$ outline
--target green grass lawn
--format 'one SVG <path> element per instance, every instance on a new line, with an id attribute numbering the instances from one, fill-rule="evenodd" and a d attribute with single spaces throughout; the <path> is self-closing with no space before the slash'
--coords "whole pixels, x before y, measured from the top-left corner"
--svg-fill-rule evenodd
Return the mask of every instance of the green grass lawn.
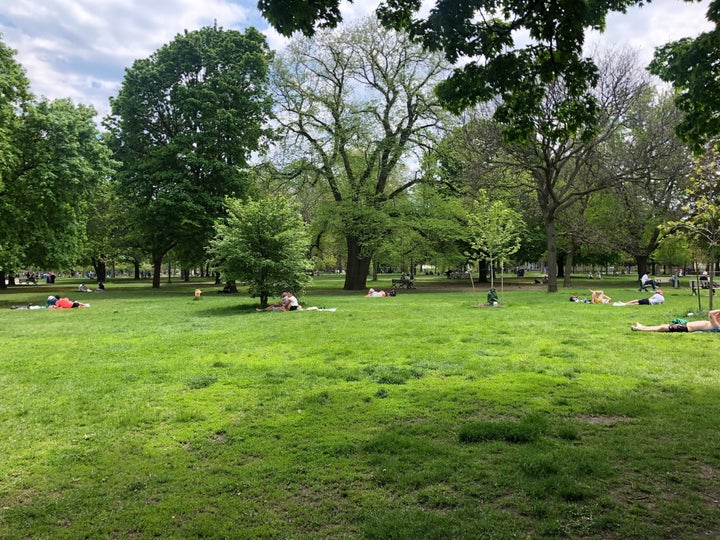
<path id="1" fill-rule="evenodd" d="M 105 294 L 75 294 L 78 280 L 0 291 L 0 538 L 375 538 L 379 539 L 578 538 L 720 538 L 720 360 L 717 334 L 662 334 L 630 332 L 630 323 L 660 324 L 699 309 L 688 287 L 666 290 L 665 306 L 617 306 L 568 303 L 569 294 L 589 295 L 587 279 L 556 294 L 505 280 L 499 307 L 475 307 L 487 294 L 442 278 L 420 277 L 416 289 L 385 300 L 342 291 L 342 276 L 322 276 L 301 300 L 302 304 L 338 308 L 335 312 L 256 313 L 257 301 L 244 294 L 220 295 L 210 283 L 165 283 L 156 291 L 147 283 L 111 281 Z M 91 302 L 91 308 L 61 311 L 9 309 L 12 304 L 40 303 L 53 292 Z M 643 297 L 629 277 L 602 280 L 613 301 Z M 388 288 L 390 275 L 368 285 Z M 198 302 L 192 296 L 197 286 L 205 292 Z"/>

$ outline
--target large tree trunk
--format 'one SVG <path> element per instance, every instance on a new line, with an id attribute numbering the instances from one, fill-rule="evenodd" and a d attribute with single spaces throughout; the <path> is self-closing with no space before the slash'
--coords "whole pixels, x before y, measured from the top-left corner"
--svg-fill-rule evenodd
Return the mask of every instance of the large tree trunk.
<path id="1" fill-rule="evenodd" d="M 344 290 L 364 290 L 366 287 L 366 281 L 371 262 L 371 257 L 360 257 L 360 247 L 357 238 L 347 236 L 346 241 L 348 254 L 347 255 L 346 274 L 345 279 Z"/>
<path id="2" fill-rule="evenodd" d="M 107 267 L 105 261 L 101 259 L 91 258 L 91 262 L 95 271 L 96 277 L 98 282 L 105 282 L 107 277 Z"/>
<path id="3" fill-rule="evenodd" d="M 545 218 L 545 228 L 547 239 L 547 255 L 548 275 L 547 292 L 554 293 L 558 291 L 557 282 L 557 236 L 554 221 L 550 218 Z"/>
<path id="4" fill-rule="evenodd" d="M 478 275 L 477 279 L 478 283 L 489 283 L 488 274 L 493 271 L 491 268 L 489 273 L 487 260 L 483 259 L 478 261 Z"/>
<path id="5" fill-rule="evenodd" d="M 648 267 L 649 255 L 636 255 L 635 258 L 638 270 L 638 283 L 642 275 L 646 273 L 650 273 Z"/>
<path id="6" fill-rule="evenodd" d="M 566 254 L 564 263 L 564 267 L 563 286 L 568 288 L 571 284 L 571 280 L 573 263 L 574 255 L 574 247 L 571 247 Z"/>
<path id="7" fill-rule="evenodd" d="M 557 261 L 558 279 L 563 278 L 564 280 L 565 274 L 565 268 L 564 264 L 565 258 L 566 257 L 564 253 L 560 253 L 559 252 Z"/>
<path id="8" fill-rule="evenodd" d="M 157 255 L 153 254 L 153 275 L 152 288 L 160 288 L 161 275 L 162 267 L 162 255 Z"/>

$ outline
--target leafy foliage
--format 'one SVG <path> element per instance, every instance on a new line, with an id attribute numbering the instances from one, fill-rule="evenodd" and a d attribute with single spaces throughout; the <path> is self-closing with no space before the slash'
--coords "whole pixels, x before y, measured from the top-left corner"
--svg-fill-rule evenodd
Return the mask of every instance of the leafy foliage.
<path id="1" fill-rule="evenodd" d="M 695 152 L 702 152 L 707 143 L 720 134 L 720 81 L 718 77 L 718 57 L 720 53 L 720 1 L 713 0 L 710 4 L 707 14 L 710 21 L 715 23 L 715 28 L 694 38 L 686 38 L 668 44 L 656 50 L 654 58 L 650 65 L 650 71 L 673 85 L 677 91 L 676 102 L 678 108 L 686 114 L 677 126 L 677 133 L 685 141 L 689 143 Z"/>
<path id="2" fill-rule="evenodd" d="M 522 236 L 525 231 L 525 225 L 519 213 L 509 207 L 501 200 L 490 200 L 486 192 L 480 192 L 477 198 L 473 203 L 473 207 L 468 217 L 472 248 L 489 261 L 491 270 L 491 287 L 494 282 L 494 270 L 493 263 L 499 260 L 501 265 L 520 249 Z"/>
<path id="3" fill-rule="evenodd" d="M 714 145 L 710 145 L 704 154 L 696 159 L 696 164 L 687 189 L 683 218 L 666 224 L 665 229 L 672 233 L 679 233 L 687 236 L 690 242 L 699 247 L 706 253 L 710 262 L 710 272 L 711 292 L 715 274 L 714 268 L 720 246 L 720 152 Z M 713 296 L 712 291 L 709 295 L 710 299 L 709 309 L 713 309 Z"/>
<path id="4" fill-rule="evenodd" d="M 119 178 L 120 192 L 132 202 L 129 215 L 141 245 L 152 255 L 156 270 L 153 286 L 159 286 L 159 263 L 168 251 L 178 245 L 183 253 L 196 252 L 206 245 L 212 233 L 212 223 L 222 213 L 224 196 L 241 196 L 247 187 L 241 170 L 247 166 L 250 153 L 259 149 L 266 132 L 263 125 L 270 111 L 266 77 L 271 54 L 262 35 L 252 27 L 243 33 L 207 27 L 180 35 L 147 59 L 137 60 L 127 72 L 118 96 L 111 101 L 112 115 L 106 122 L 114 136 L 115 151 L 123 164 Z"/>
<path id="5" fill-rule="evenodd" d="M 268 297 L 286 291 L 300 292 L 309 281 L 308 272 L 311 268 L 311 263 L 306 256 L 309 242 L 304 222 L 295 207 L 282 196 L 275 196 L 262 200 L 245 202 L 235 199 L 227 200 L 228 216 L 215 224 L 216 237 L 211 241 L 209 251 L 213 257 L 216 266 L 226 278 L 246 282 L 251 297 L 260 297 L 262 307 L 266 307 Z"/>
<path id="6" fill-rule="evenodd" d="M 277 118 L 283 137 L 283 153 L 277 158 L 287 175 L 306 177 L 316 191 L 322 185 L 321 199 L 327 220 L 335 232 L 345 238 L 347 254 L 346 288 L 350 290 L 364 289 L 370 262 L 389 226 L 394 200 L 420 182 L 420 176 L 407 177 L 402 165 L 418 150 L 431 144 L 441 127 L 445 116 L 432 93 L 433 85 L 448 67 L 438 55 L 428 55 L 401 33 L 385 30 L 372 18 L 334 33 L 322 32 L 313 40 L 295 39 L 277 60 L 273 74 Z"/>
<path id="7" fill-rule="evenodd" d="M 113 165 L 109 151 L 100 139 L 94 121 L 95 111 L 90 107 L 74 104 L 67 99 L 51 101 L 43 100 L 28 105 L 16 132 L 15 144 L 18 150 L 20 165 L 8 174 L 3 198 L 12 209 L 7 216 L 13 225 L 5 234 L 5 238 L 14 248 L 14 255 L 2 262 L 12 268 L 19 264 L 29 267 L 52 268 L 70 268 L 83 253 L 89 204 L 99 183 L 111 174 Z"/>
<path id="8" fill-rule="evenodd" d="M 474 104 L 501 97 L 502 102 L 497 108 L 496 119 L 512 127 L 507 133 L 513 140 L 525 140 L 533 131 L 533 118 L 546 96 L 548 86 L 561 80 L 565 82 L 568 94 L 563 106 L 568 128 L 572 134 L 590 130 L 598 124 L 598 113 L 602 110 L 593 94 L 587 90 L 598 81 L 599 72 L 594 62 L 583 54 L 586 29 L 604 30 L 606 15 L 612 11 L 624 11 L 630 6 L 641 4 L 640 0 L 609 0 L 602 2 L 587 0 L 563 0 L 551 2 L 537 2 L 530 0 L 483 0 L 470 3 L 459 0 L 438 0 L 426 16 L 421 1 L 388 0 L 380 4 L 377 13 L 386 27 L 404 31 L 430 51 L 441 51 L 451 63 L 464 62 L 439 86 L 438 94 L 449 109 L 457 112 Z M 321 26 L 335 26 L 341 19 L 338 9 L 339 0 L 309 1 L 287 0 L 260 0 L 258 7 L 276 29 L 287 36 L 297 29 L 311 36 L 315 20 Z M 529 36 L 528 44 L 520 45 L 516 41 L 518 35 Z"/>

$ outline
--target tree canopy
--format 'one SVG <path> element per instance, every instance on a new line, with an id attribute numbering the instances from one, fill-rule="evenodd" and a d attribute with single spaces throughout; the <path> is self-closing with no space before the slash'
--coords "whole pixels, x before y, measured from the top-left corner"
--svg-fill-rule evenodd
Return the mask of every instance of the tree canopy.
<path id="1" fill-rule="evenodd" d="M 456 112 L 477 103 L 500 97 L 502 101 L 497 107 L 496 119 L 515 128 L 506 134 L 518 140 L 526 139 L 532 132 L 534 115 L 545 98 L 547 86 L 562 79 L 567 91 L 565 118 L 571 130 L 583 130 L 596 126 L 598 109 L 596 97 L 589 91 L 598 80 L 598 69 L 594 62 L 583 54 L 586 30 L 604 30 L 606 17 L 612 11 L 624 12 L 630 6 L 642 4 L 642 0 L 557 0 L 550 2 L 539 2 L 532 0 L 480 0 L 473 2 L 458 0 L 436 0 L 435 6 L 425 16 L 421 11 L 423 4 L 418 0 L 384 0 L 376 11 L 384 25 L 390 28 L 407 31 L 412 38 L 431 51 L 443 51 L 447 60 L 459 66 L 438 88 L 439 96 L 449 109 Z M 341 19 L 338 0 L 259 0 L 258 7 L 273 26 L 282 34 L 288 35 L 297 30 L 312 36 L 315 27 L 335 26 Z"/>
<path id="2" fill-rule="evenodd" d="M 686 114 L 677 127 L 677 132 L 681 139 L 690 144 L 695 153 L 703 152 L 708 141 L 720 135 L 720 77 L 718 69 L 718 58 L 720 58 L 720 0 L 714 0 L 710 4 L 707 14 L 708 19 L 716 25 L 712 31 L 703 33 L 694 39 L 686 38 L 666 45 L 656 50 L 655 56 L 650 66 L 650 71 L 665 80 L 672 83 L 677 91 L 676 106 Z M 720 144 L 716 139 L 715 144 Z"/>
<path id="3" fill-rule="evenodd" d="M 308 273 L 312 266 L 307 256 L 309 242 L 306 228 L 297 208 L 282 196 L 276 195 L 258 201 L 231 199 L 227 201 L 228 216 L 218 221 L 215 226 L 216 237 L 210 243 L 209 251 L 217 268 L 226 278 L 246 282 L 251 297 L 259 297 L 263 308 L 267 306 L 268 297 L 286 291 L 300 292 L 310 280 Z"/>
<path id="4" fill-rule="evenodd" d="M 418 183 L 419 176 L 403 176 L 404 163 L 421 149 L 430 145 L 441 128 L 444 114 L 432 93 L 433 84 L 442 77 L 447 66 L 439 55 L 428 55 L 417 45 L 412 43 L 401 33 L 384 30 L 374 19 L 368 19 L 338 32 L 323 32 L 313 40 L 299 39 L 292 42 L 277 60 L 273 74 L 273 87 L 276 100 L 276 117 L 283 135 L 282 154 L 274 161 L 285 166 L 285 172 L 325 186 L 320 200 L 332 208 L 333 224 L 346 240 L 347 256 L 346 290 L 364 290 L 370 261 L 389 226 L 388 208 L 396 197 Z"/>
<path id="5" fill-rule="evenodd" d="M 117 97 L 111 100 L 112 115 L 106 122 L 113 135 L 116 154 L 123 164 L 118 177 L 123 195 L 132 201 L 129 218 L 152 257 L 155 269 L 153 286 L 158 288 L 160 266 L 163 256 L 178 245 L 184 253 L 198 252 L 206 245 L 212 233 L 212 222 L 222 213 L 224 198 L 229 195 L 241 196 L 246 186 L 242 170 L 246 167 L 251 153 L 259 148 L 266 133 L 265 123 L 270 112 L 266 78 L 271 55 L 264 38 L 256 29 L 250 28 L 242 33 L 211 26 L 192 32 L 186 32 L 161 48 L 149 58 L 138 60 L 129 68 Z"/>

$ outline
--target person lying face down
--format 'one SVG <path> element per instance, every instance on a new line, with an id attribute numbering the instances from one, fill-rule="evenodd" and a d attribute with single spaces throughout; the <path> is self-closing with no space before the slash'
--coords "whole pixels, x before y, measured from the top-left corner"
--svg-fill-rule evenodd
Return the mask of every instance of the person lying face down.
<path id="1" fill-rule="evenodd" d="M 702 332 L 720 332 L 720 310 L 713 310 L 709 312 L 707 321 L 692 321 L 684 323 L 672 323 L 653 326 L 648 326 L 637 323 L 630 329 L 634 331 L 651 332 L 674 332 L 679 333 Z"/>
<path id="2" fill-rule="evenodd" d="M 57 298 L 53 296 L 49 296 L 47 300 L 46 299 L 46 304 L 49 309 L 67 309 L 83 307 L 90 307 L 90 304 L 70 300 L 70 299 L 65 297 Z"/>

